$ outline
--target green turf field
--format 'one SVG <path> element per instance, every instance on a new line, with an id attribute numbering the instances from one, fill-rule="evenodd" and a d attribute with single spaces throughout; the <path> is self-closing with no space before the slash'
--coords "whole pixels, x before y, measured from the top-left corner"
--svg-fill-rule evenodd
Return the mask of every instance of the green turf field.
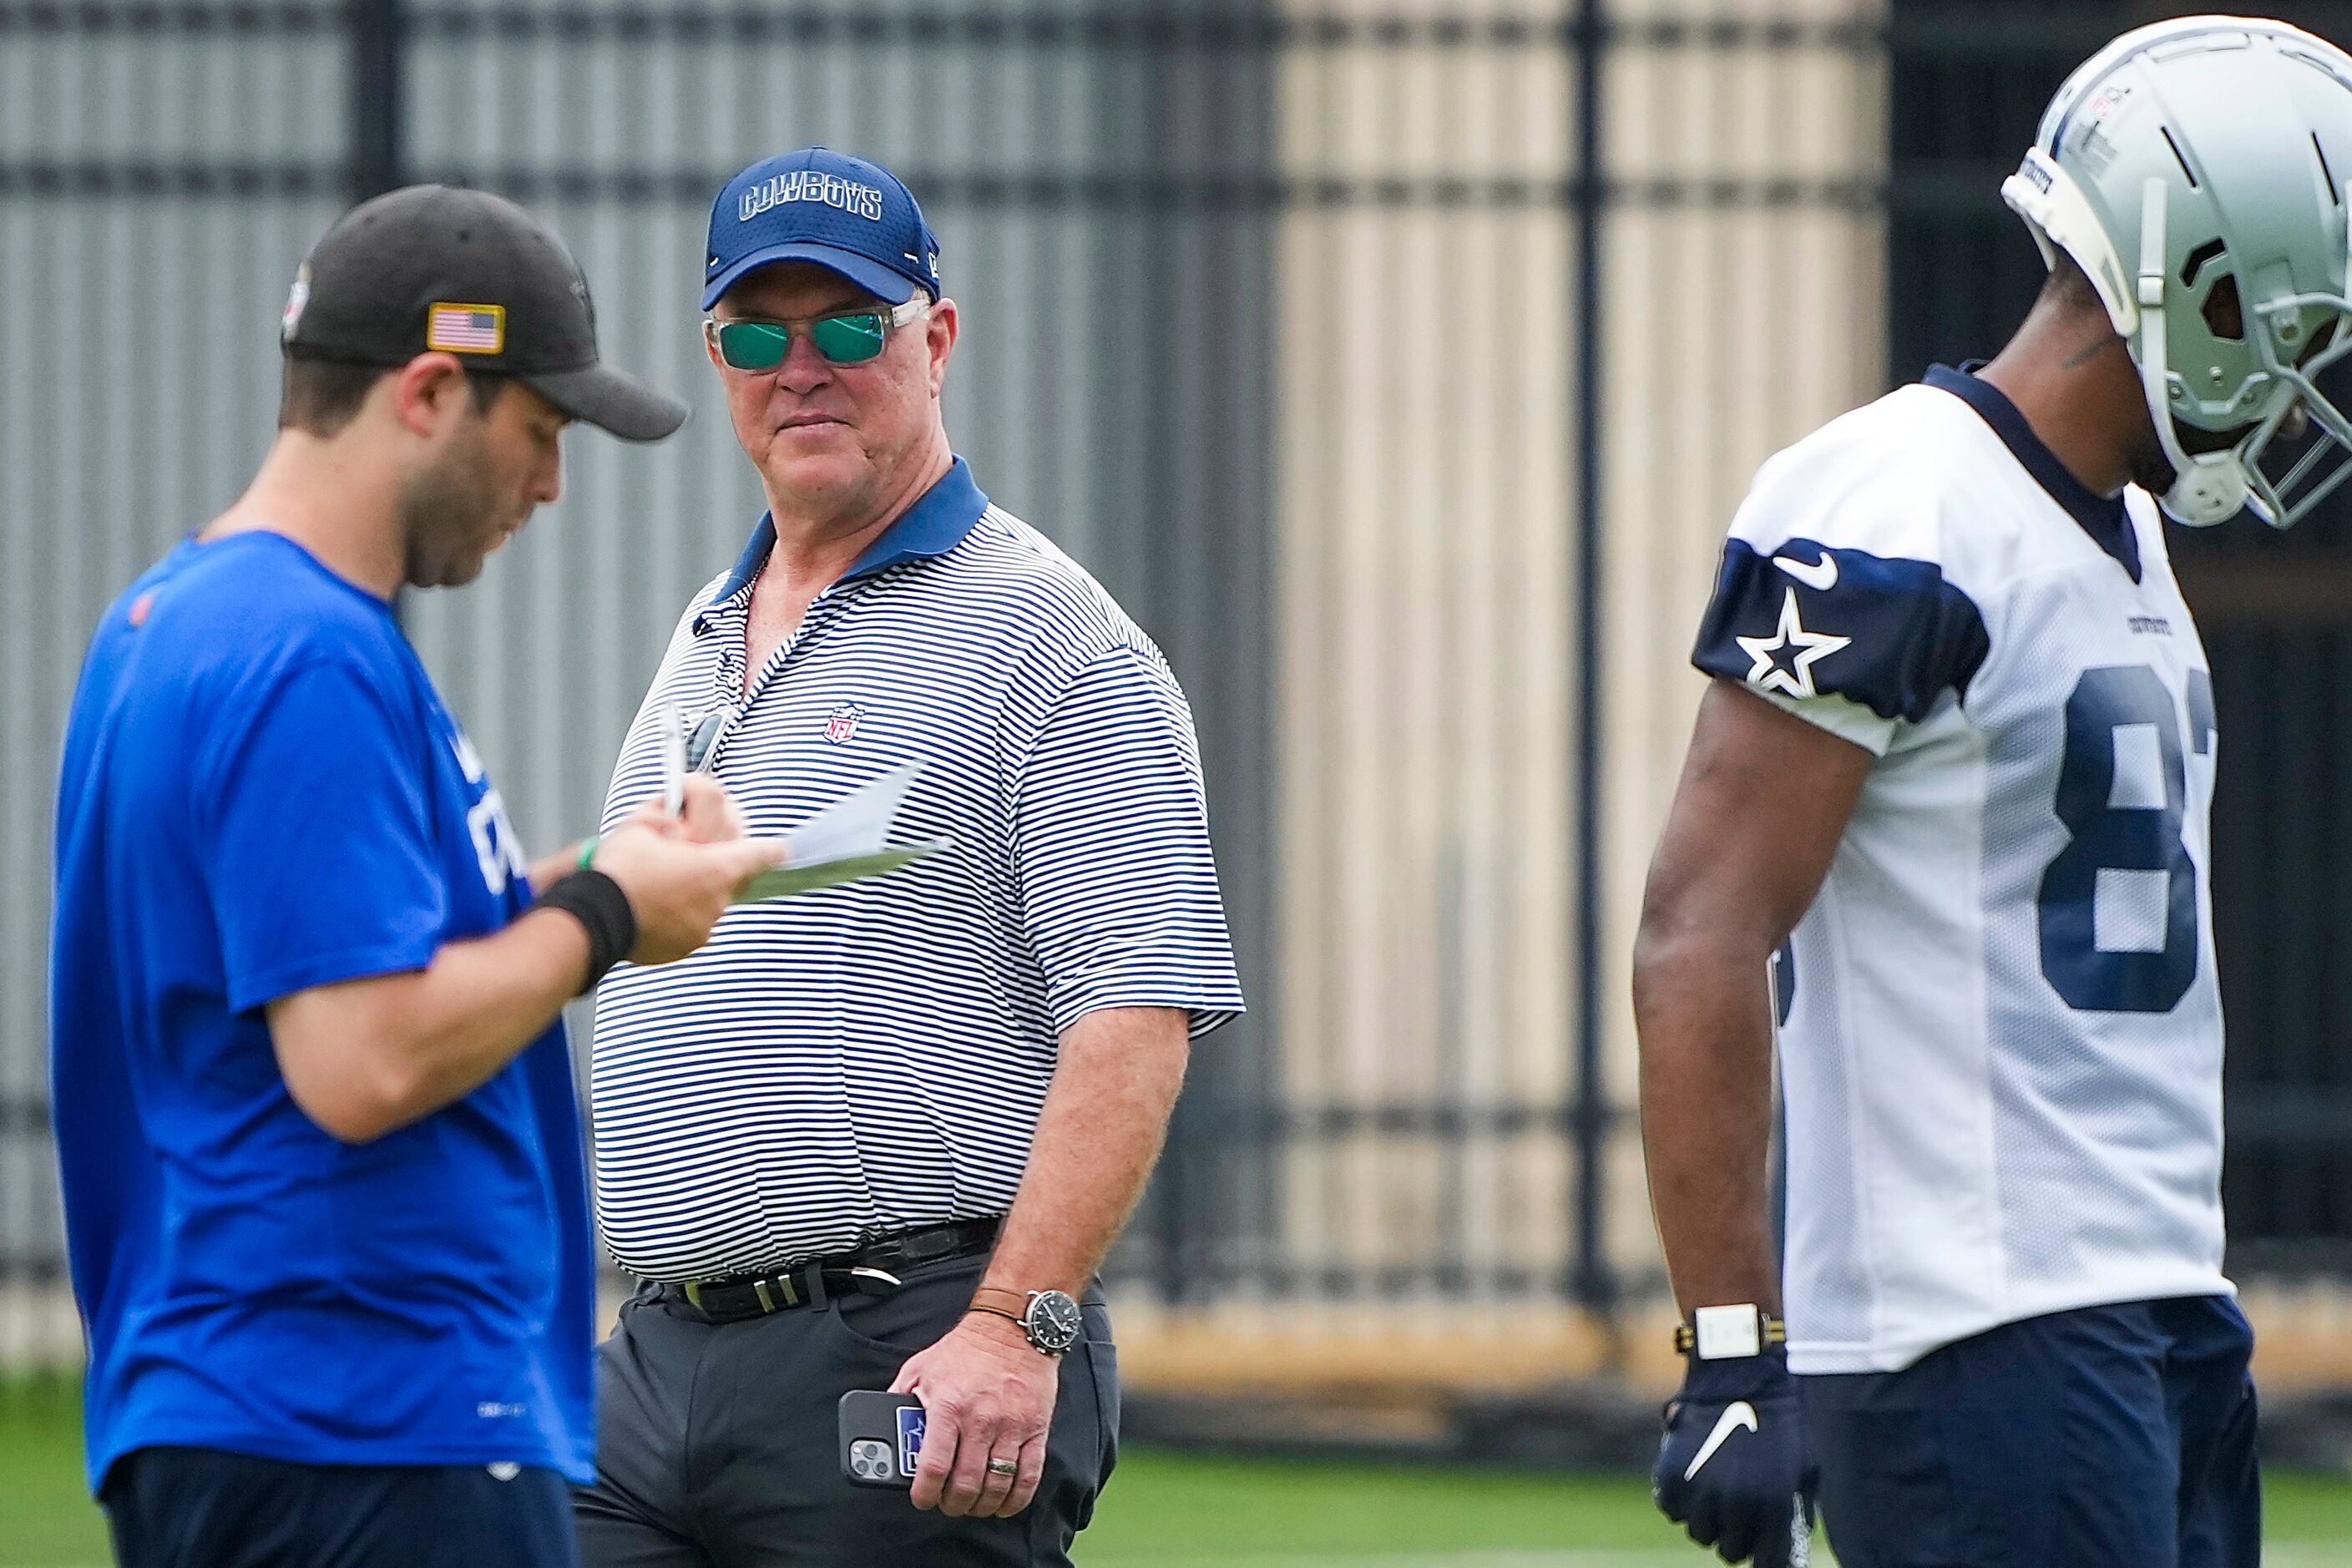
<path id="1" fill-rule="evenodd" d="M 1450 1469 L 1239 1461 L 1164 1453 L 1140 1454 L 1122 1465 L 1096 1524 L 1084 1538 L 1078 1560 L 1101 1568 L 1335 1568 L 1346 1563 L 1396 1568 L 1697 1568 L 1717 1559 L 1688 1546 L 1651 1510 L 1642 1480 Z M 2342 1568 L 2352 1562 L 2352 1482 L 2293 1474 L 2270 1479 L 2272 1544 L 2266 1552 L 2267 1568 Z"/>
<path id="2" fill-rule="evenodd" d="M 1146 1450 L 1128 1455 L 1076 1555 L 1087 1568 L 1696 1568 L 1715 1559 L 1686 1546 L 1651 1510 L 1637 1478 L 1588 1478 L 1407 1467 L 1234 1460 Z M 0 1568 L 98 1568 L 107 1561 L 101 1523 L 81 1493 L 76 1423 L 68 1394 L 0 1387 Z M 2352 1561 L 2352 1482 L 2290 1474 L 2272 1478 L 2269 1568 L 2338 1568 Z"/>

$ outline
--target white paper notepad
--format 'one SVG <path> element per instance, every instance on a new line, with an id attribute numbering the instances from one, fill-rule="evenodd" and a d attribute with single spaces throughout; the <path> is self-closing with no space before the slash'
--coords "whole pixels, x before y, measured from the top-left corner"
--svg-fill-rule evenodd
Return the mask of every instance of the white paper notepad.
<path id="1" fill-rule="evenodd" d="M 791 854 L 785 865 L 754 876 L 737 892 L 736 902 L 762 901 L 884 874 L 951 847 L 950 839 L 940 837 L 893 846 L 887 840 L 900 804 L 921 770 L 920 762 L 910 762 L 859 788 L 824 809 L 785 837 Z"/>

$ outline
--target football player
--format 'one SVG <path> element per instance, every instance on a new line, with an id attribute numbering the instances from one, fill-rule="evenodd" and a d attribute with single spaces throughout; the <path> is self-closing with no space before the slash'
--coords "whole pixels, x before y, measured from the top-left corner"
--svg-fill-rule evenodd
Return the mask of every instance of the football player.
<path id="1" fill-rule="evenodd" d="M 2352 429 L 2313 378 L 2347 349 L 2352 57 L 2274 21 L 2205 16 L 2145 26 L 2113 42 L 2063 84 L 2004 195 L 2042 247 L 2050 278 L 2014 338 L 1981 367 L 1944 368 L 1831 424 L 1765 463 L 1736 518 L 1694 657 L 1712 679 L 1650 879 L 1634 973 L 1649 1176 L 1689 1356 L 1653 1478 L 1660 1507 L 1730 1563 L 1802 1563 L 1816 1496 L 1844 1568 L 2254 1568 L 2261 1537 L 2250 1331 L 2221 1269 L 2222 1027 L 2208 905 L 2215 719 L 2208 660 L 2169 566 L 2160 515 L 2207 527 L 2246 510 L 2284 528 L 2347 472 Z M 1776 1012 L 1787 1152 L 1785 1259 L 1774 1243 L 1768 1180 Z"/>

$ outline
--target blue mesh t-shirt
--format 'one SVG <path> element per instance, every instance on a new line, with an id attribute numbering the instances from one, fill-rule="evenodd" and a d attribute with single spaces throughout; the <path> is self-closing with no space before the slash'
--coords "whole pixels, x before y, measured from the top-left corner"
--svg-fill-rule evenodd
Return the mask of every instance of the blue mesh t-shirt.
<path id="1" fill-rule="evenodd" d="M 89 1334 L 88 1458 L 93 1488 L 121 1455 L 152 1445 L 195 1446 L 310 1464 L 425 1465 L 509 1461 L 592 1479 L 591 1356 L 593 1266 L 576 1093 L 560 1020 L 486 1083 L 453 1104 L 365 1144 L 344 1143 L 312 1122 L 289 1096 L 263 1013 L 271 1000 L 324 984 L 425 967 L 442 943 L 498 931 L 530 903 L 525 863 L 498 795 L 383 602 L 332 574 L 289 538 L 258 531 L 178 547 L 111 605 L 94 637 L 70 715 L 58 790 L 51 1016 L 53 1097 L 73 1282 Z"/>

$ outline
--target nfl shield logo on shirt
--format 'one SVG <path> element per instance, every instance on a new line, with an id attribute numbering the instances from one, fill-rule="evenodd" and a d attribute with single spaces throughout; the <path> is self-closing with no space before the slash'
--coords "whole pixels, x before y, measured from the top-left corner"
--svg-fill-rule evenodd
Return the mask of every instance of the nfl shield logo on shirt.
<path id="1" fill-rule="evenodd" d="M 864 710 L 855 702 L 845 701 L 836 705 L 829 713 L 824 731 L 824 739 L 836 745 L 846 744 L 854 738 Z"/>

